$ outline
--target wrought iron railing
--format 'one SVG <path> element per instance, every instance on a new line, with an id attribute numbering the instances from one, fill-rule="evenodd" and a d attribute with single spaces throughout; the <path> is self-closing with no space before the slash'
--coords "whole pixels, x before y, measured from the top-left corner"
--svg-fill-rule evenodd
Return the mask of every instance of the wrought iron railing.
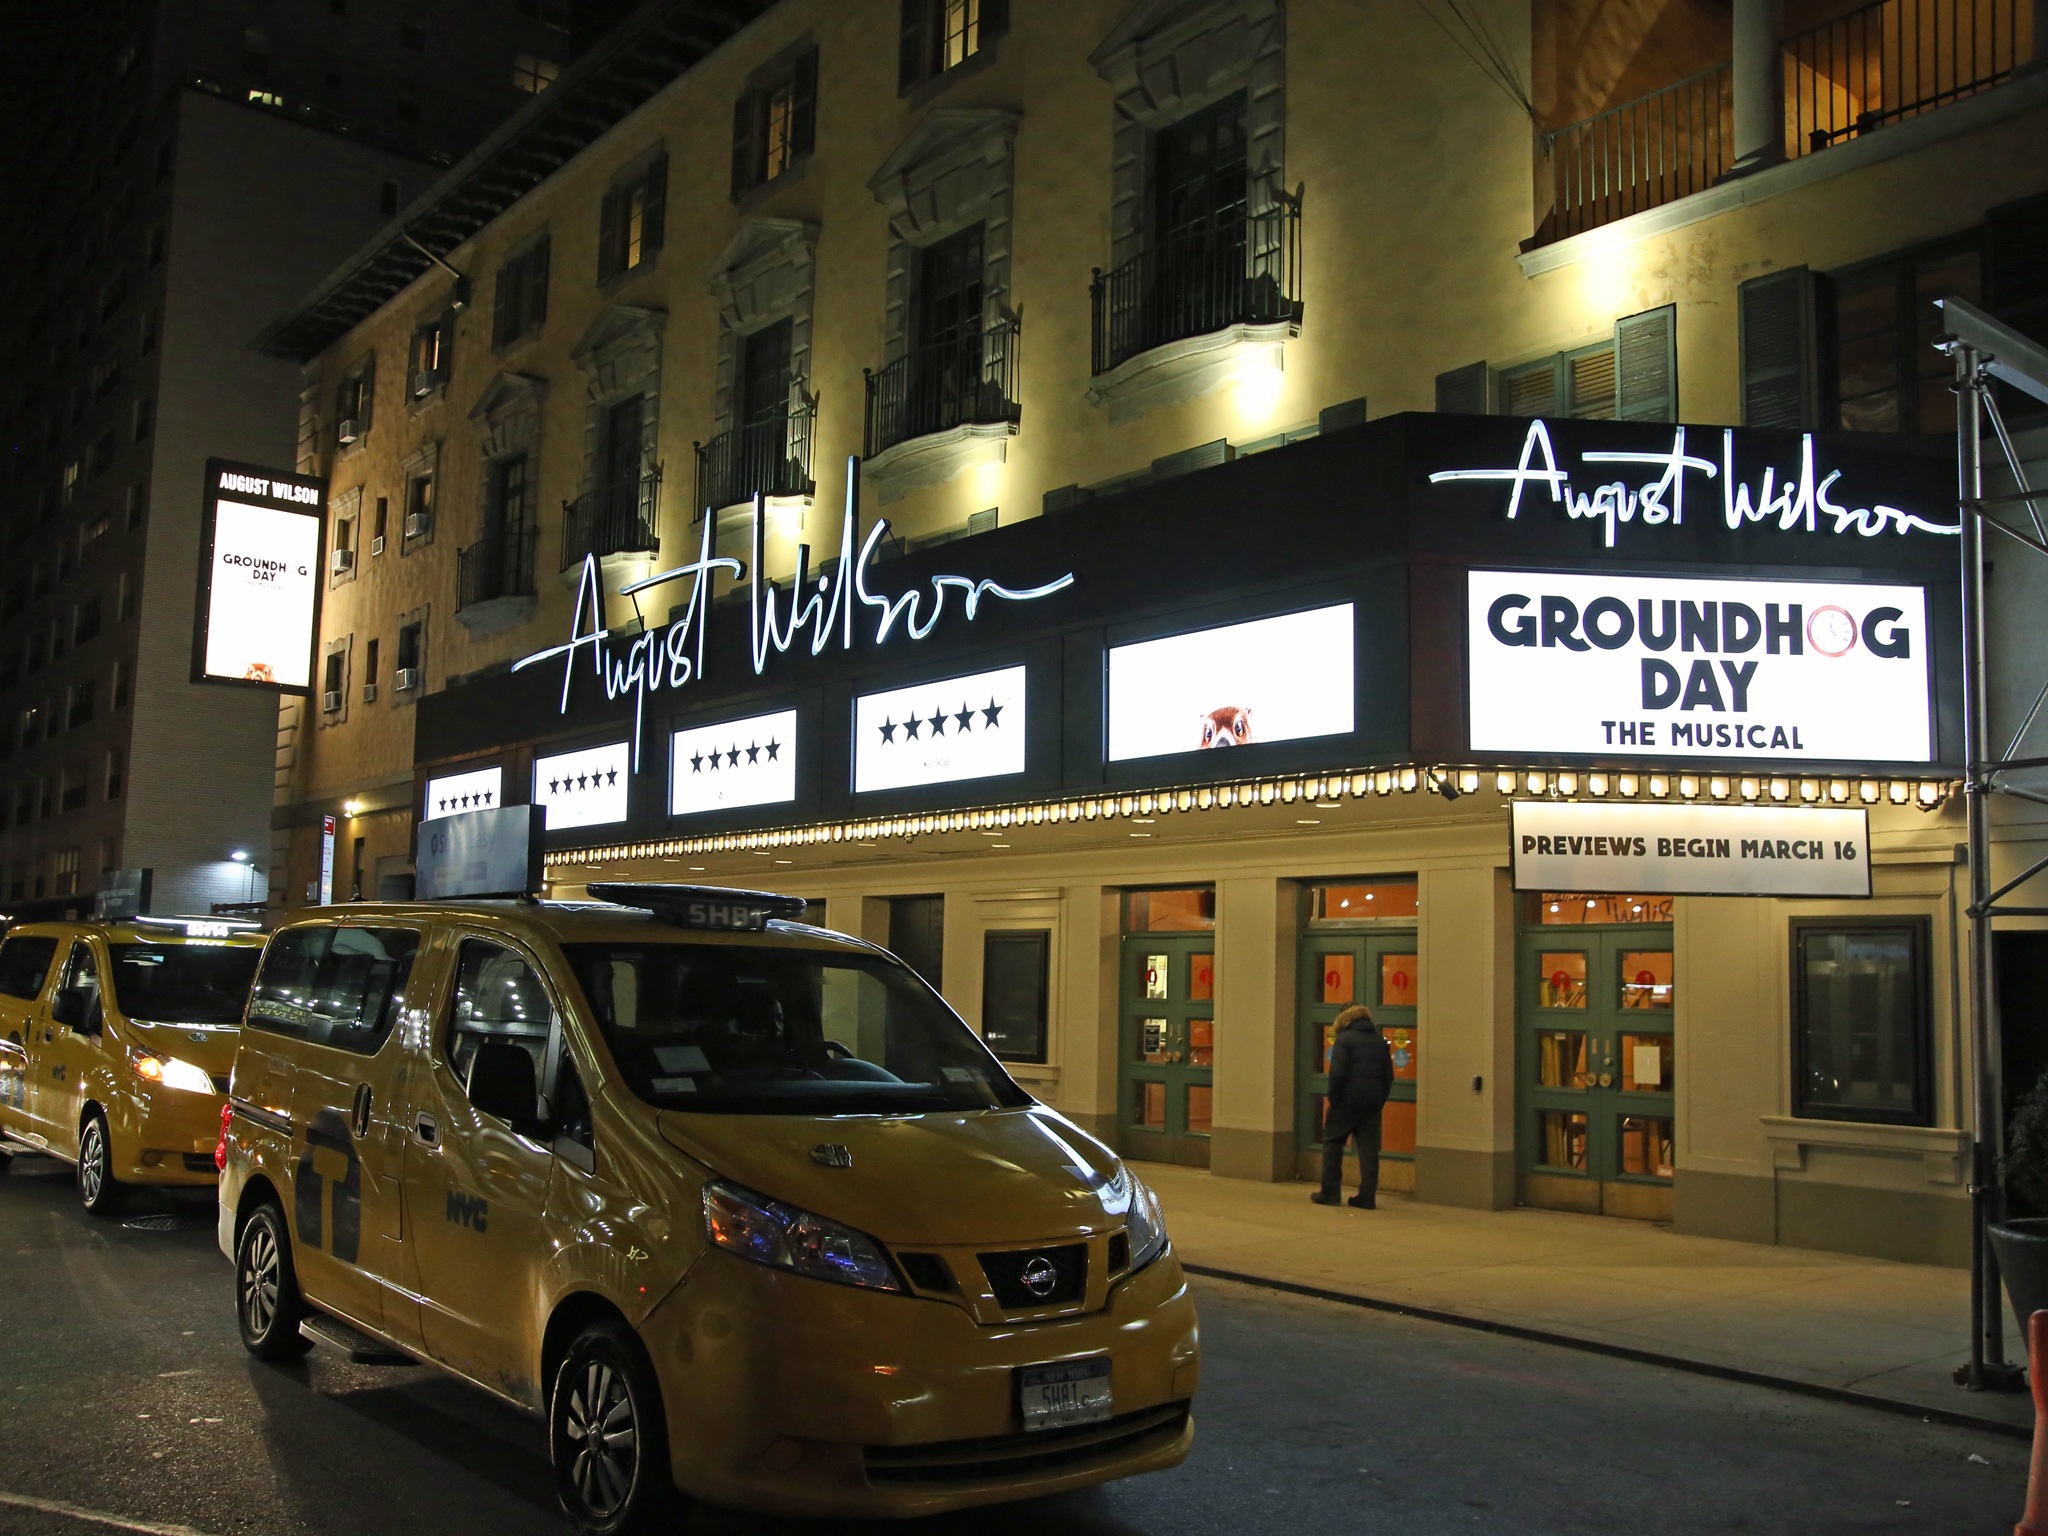
<path id="1" fill-rule="evenodd" d="M 1111 271 L 1095 269 L 1092 285 L 1092 371 L 1098 376 L 1155 347 L 1240 324 L 1298 323 L 1302 313 L 1300 246 L 1301 191 L 1277 192 L 1272 207 L 1159 240 Z"/>
<path id="2" fill-rule="evenodd" d="M 657 553 L 657 514 L 662 471 L 658 466 L 641 476 L 595 487 L 573 502 L 565 503 L 562 569 L 567 570 L 581 563 L 588 554 L 603 557 L 623 553 Z"/>
<path id="3" fill-rule="evenodd" d="M 1784 39 L 1781 44 L 1788 157 L 1801 156 L 1985 90 L 2005 81 L 2033 53 L 2033 0 L 1880 0 L 1873 4 Z"/>
<path id="4" fill-rule="evenodd" d="M 1564 238 L 1706 189 L 1732 167 L 1732 67 L 1724 62 L 1656 91 L 1543 136 L 1551 160 L 1554 189 L 1554 222 L 1548 238 Z"/>
<path id="5" fill-rule="evenodd" d="M 755 495 L 805 497 L 815 493 L 811 454 L 816 405 L 810 404 L 763 421 L 739 426 L 695 445 L 697 468 L 695 511 L 702 513 L 751 501 Z"/>
<path id="6" fill-rule="evenodd" d="M 865 370 L 864 457 L 872 457 L 899 443 L 966 425 L 1015 424 L 1020 418 L 1017 383 L 1020 323 L 1013 318 L 990 329 L 932 345 L 916 346 L 879 370 Z"/>
<path id="7" fill-rule="evenodd" d="M 535 567 L 538 530 L 530 528 L 509 533 L 491 533 L 458 552 L 458 611 L 494 599 L 534 595 L 535 589 Z"/>

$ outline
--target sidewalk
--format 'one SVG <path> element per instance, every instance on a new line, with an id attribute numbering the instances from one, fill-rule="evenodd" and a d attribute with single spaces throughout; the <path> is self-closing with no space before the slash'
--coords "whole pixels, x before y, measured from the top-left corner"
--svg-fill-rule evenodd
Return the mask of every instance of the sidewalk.
<path id="1" fill-rule="evenodd" d="M 1164 1204 L 1170 1233 L 1183 1262 L 1198 1269 L 1289 1284 L 1793 1382 L 1881 1397 L 1908 1405 L 2031 1429 L 2032 1398 L 2021 1393 L 1965 1393 L 1949 1375 L 1969 1354 L 1967 1271 L 1683 1235 L 1650 1223 L 1525 1209 L 1488 1212 L 1417 1203 L 1404 1194 L 1382 1194 L 1377 1212 L 1313 1206 L 1304 1183 L 1264 1184 L 1149 1163 L 1141 1170 Z"/>

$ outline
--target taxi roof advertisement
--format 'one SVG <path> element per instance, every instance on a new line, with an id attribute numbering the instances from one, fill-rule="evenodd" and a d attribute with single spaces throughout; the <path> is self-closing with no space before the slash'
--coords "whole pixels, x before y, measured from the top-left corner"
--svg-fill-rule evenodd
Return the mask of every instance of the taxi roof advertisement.
<path id="1" fill-rule="evenodd" d="M 499 766 L 507 796 L 550 800 L 551 847 L 1395 763 L 1740 766 L 1752 771 L 1922 770 L 1954 764 L 1961 748 L 1953 463 L 1940 444 L 1887 436 L 1409 413 L 1070 504 L 972 537 L 883 559 L 894 532 L 830 471 L 822 469 L 813 526 L 841 518 L 795 571 L 756 572 L 694 540 L 632 595 L 669 622 L 624 635 L 603 632 L 603 574 L 590 565 L 566 630 L 538 635 L 513 670 L 427 695 L 414 737 L 422 782 Z M 710 602 L 714 575 L 737 581 L 735 601 Z"/>
<path id="2" fill-rule="evenodd" d="M 325 513 L 325 483 L 313 477 L 220 459 L 209 459 L 206 467 L 198 591 L 191 680 L 306 694 L 313 689 Z"/>

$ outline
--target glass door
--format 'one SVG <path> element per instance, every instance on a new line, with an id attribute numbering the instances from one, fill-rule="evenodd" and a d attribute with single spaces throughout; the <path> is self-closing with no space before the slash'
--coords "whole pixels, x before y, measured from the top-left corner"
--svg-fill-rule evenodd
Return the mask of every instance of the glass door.
<path id="1" fill-rule="evenodd" d="M 1659 1220 L 1671 1220 L 1674 1159 L 1674 970 L 1669 927 L 1635 924 L 1613 928 L 1579 925 L 1525 930 L 1518 951 L 1518 1161 L 1524 1204 Z"/>
<path id="2" fill-rule="evenodd" d="M 1299 991 L 1299 1095 L 1296 1120 L 1302 1178 L 1319 1177 L 1321 1132 L 1326 1107 L 1328 1052 L 1336 1018 L 1355 1003 L 1368 1005 L 1392 1053 L 1394 1082 L 1382 1119 L 1382 1157 L 1412 1165 L 1416 1131 L 1418 957 L 1415 930 L 1361 933 L 1319 933 L 1311 930 L 1304 939 Z M 1384 1187 L 1411 1188 L 1412 1180 L 1384 1177 Z"/>
<path id="3" fill-rule="evenodd" d="M 1121 1150 L 1133 1158 L 1208 1167 L 1212 1108 L 1214 1017 L 1214 946 L 1212 933 L 1172 934 L 1156 932 L 1125 937 L 1122 948 L 1120 1056 Z"/>

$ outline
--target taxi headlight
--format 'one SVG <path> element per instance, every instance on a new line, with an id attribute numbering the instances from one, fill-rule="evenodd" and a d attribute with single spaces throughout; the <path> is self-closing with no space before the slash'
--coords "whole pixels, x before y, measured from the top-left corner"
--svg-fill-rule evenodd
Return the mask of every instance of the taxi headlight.
<path id="1" fill-rule="evenodd" d="M 136 1075 L 149 1083 L 186 1091 L 213 1093 L 216 1087 L 208 1074 L 198 1066 L 177 1058 L 164 1056 L 139 1048 L 131 1048 L 128 1053 L 129 1064 Z"/>
<path id="2" fill-rule="evenodd" d="M 752 1261 L 811 1277 L 863 1288 L 900 1292 L 902 1286 L 881 1247 L 866 1235 L 799 1208 L 773 1200 L 735 1184 L 719 1181 L 707 1184 L 702 1195 L 708 1240 Z"/>
<path id="3" fill-rule="evenodd" d="M 1161 1210 L 1156 1197 L 1149 1188 L 1126 1172 L 1125 1177 L 1129 1178 L 1132 1192 L 1128 1220 L 1128 1232 L 1131 1251 L 1129 1271 L 1134 1274 L 1162 1255 L 1167 1248 L 1167 1236 Z"/>

